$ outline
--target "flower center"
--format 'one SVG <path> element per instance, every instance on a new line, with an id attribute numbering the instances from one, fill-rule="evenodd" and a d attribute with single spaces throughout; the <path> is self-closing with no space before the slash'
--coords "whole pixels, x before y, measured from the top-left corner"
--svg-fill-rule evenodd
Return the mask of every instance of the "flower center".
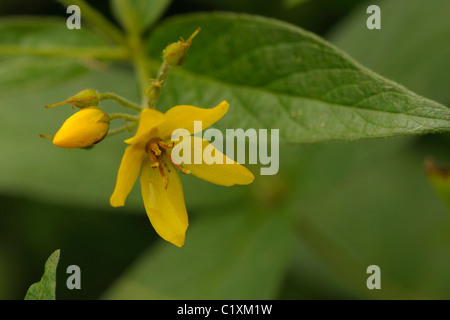
<path id="1" fill-rule="evenodd" d="M 168 179 L 165 174 L 163 165 L 170 174 L 170 167 L 168 166 L 167 159 L 171 162 L 173 166 L 177 168 L 181 173 L 185 174 L 189 174 L 190 170 L 184 168 L 179 164 L 176 163 L 171 156 L 171 150 L 174 146 L 174 142 L 172 141 L 168 143 L 164 142 L 161 138 L 151 138 L 147 143 L 145 147 L 146 152 L 149 156 L 152 161 L 151 167 L 155 169 L 158 168 L 159 171 L 163 180 L 163 184 L 165 189 L 167 189 L 168 183 Z"/>

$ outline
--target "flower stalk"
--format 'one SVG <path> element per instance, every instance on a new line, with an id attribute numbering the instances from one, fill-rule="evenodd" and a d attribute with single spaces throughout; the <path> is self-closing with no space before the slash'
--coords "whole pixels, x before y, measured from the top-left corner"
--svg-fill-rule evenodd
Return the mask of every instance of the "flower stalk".
<path id="1" fill-rule="evenodd" d="M 138 122 L 133 122 L 131 123 L 126 123 L 125 125 L 115 129 L 109 131 L 105 138 L 107 138 L 111 136 L 125 132 L 132 132 L 134 129 L 138 124 Z"/>
<path id="2" fill-rule="evenodd" d="M 126 108 L 131 109 L 137 111 L 141 111 L 142 109 L 140 106 L 118 95 L 114 93 L 100 93 L 99 95 L 99 99 L 100 101 L 107 100 L 113 100 L 122 106 Z"/>
<path id="3" fill-rule="evenodd" d="M 121 113 L 113 113 L 108 115 L 110 120 L 119 119 L 123 119 L 127 121 L 134 122 L 138 121 L 140 117 L 127 114 Z"/>

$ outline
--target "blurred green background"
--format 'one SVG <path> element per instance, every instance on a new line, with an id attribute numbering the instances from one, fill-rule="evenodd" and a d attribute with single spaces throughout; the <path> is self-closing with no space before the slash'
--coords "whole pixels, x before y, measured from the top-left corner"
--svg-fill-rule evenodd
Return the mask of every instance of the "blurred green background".
<path id="1" fill-rule="evenodd" d="M 344 143 L 331 143 L 306 146 L 285 145 L 281 147 L 279 175 L 257 177 L 251 186 L 229 188 L 214 186 L 189 176 L 182 177 L 190 221 L 185 248 L 179 249 L 161 240 L 153 230 L 144 211 L 139 186 L 135 187 L 125 208 L 111 208 L 108 203 L 124 147 L 119 136 L 106 140 L 91 150 L 64 150 L 53 147 L 49 141 L 37 138 L 39 133 L 52 134 L 67 116 L 69 106 L 44 111 L 44 105 L 60 101 L 85 88 L 92 87 L 100 91 L 112 91 L 139 102 L 138 87 L 131 68 L 124 64 L 91 67 L 88 71 L 75 66 L 58 69 L 59 60 L 47 68 L 53 77 L 51 86 L 32 75 L 36 63 L 47 64 L 47 60 L 0 56 L 0 146 L 0 299 L 23 299 L 28 287 L 41 278 L 45 260 L 55 249 L 61 249 L 56 295 L 58 299 L 141 298 L 214 299 L 367 299 L 450 298 L 450 221 L 447 209 L 430 184 L 424 170 L 424 161 L 428 155 L 443 163 L 450 163 L 449 136 L 444 134 Z M 376 1 L 382 9 L 382 30 L 369 31 L 365 26 L 367 2 L 351 0 L 267 1 L 245 0 L 173 0 L 163 18 L 190 12 L 222 10 L 257 14 L 284 20 L 316 33 L 333 43 L 370 69 L 403 85 L 417 93 L 446 105 L 450 105 L 450 92 L 447 87 L 450 79 L 450 26 L 448 1 L 409 1 L 407 6 L 400 0 Z M 14 15 L 67 16 L 63 7 L 52 0 L 0 2 L 0 21 Z M 68 290 L 65 285 L 67 267 L 73 264 L 81 267 L 82 290 Z M 380 266 L 382 290 L 371 291 L 366 288 L 366 268 L 373 264 Z M 93 5 L 112 20 L 108 1 L 91 1 Z M 108 110 L 116 108 L 110 103 Z"/>

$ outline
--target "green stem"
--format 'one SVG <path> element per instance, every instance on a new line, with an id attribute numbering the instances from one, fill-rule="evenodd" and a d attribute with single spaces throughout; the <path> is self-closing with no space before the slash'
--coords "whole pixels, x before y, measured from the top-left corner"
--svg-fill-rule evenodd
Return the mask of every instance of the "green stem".
<path id="1" fill-rule="evenodd" d="M 135 9 L 131 6 L 129 1 L 117 1 L 116 3 L 117 7 L 120 11 L 123 18 L 122 23 L 126 31 L 126 38 L 128 47 L 131 55 L 135 70 L 139 83 L 142 99 L 141 103 L 143 108 L 148 107 L 147 102 L 147 98 L 144 93 L 150 79 L 148 62 L 142 41 L 142 36 L 137 24 L 137 18 L 135 14 Z"/>
<path id="2" fill-rule="evenodd" d="M 123 119 L 128 121 L 135 122 L 139 120 L 139 117 L 137 116 L 133 116 L 128 114 L 120 113 L 113 113 L 108 115 L 110 120 L 119 119 Z"/>
<path id="3" fill-rule="evenodd" d="M 117 1 L 116 5 L 117 5 L 123 17 L 122 23 L 126 31 L 126 40 L 131 56 L 137 78 L 138 78 L 142 100 L 141 102 L 142 108 L 151 107 L 148 103 L 148 99 L 144 93 L 147 87 L 150 78 L 149 69 L 149 64 L 145 49 L 142 40 L 142 34 L 138 27 L 134 10 L 128 1 Z"/>
<path id="4" fill-rule="evenodd" d="M 145 53 L 143 49 L 143 45 L 140 36 L 136 35 L 129 35 L 128 39 L 130 51 L 132 55 L 132 58 L 136 74 L 138 78 L 140 87 L 140 91 L 142 95 L 142 102 L 141 100 L 142 109 L 148 107 L 147 98 L 144 93 L 147 86 L 150 78 L 148 61 Z"/>
<path id="5" fill-rule="evenodd" d="M 99 99 L 100 101 L 104 100 L 108 100 L 108 99 L 116 101 L 118 103 L 124 107 L 134 110 L 139 111 L 143 110 L 141 108 L 141 107 L 130 101 L 116 94 L 112 93 L 100 93 L 99 95 Z"/>
<path id="6" fill-rule="evenodd" d="M 133 129 L 137 126 L 137 122 L 132 122 L 134 123 L 124 125 L 124 126 L 109 131 L 106 137 L 109 137 L 126 131 L 129 132 L 133 131 Z"/>
<path id="7" fill-rule="evenodd" d="M 87 21 L 104 36 L 115 43 L 122 46 L 126 46 L 125 38 L 122 32 L 113 24 L 109 21 L 99 12 L 88 4 L 83 0 L 57 0 L 67 6 L 73 5 L 77 5 L 80 9 L 83 18 Z"/>
<path id="8" fill-rule="evenodd" d="M 149 85 L 155 87 L 151 89 L 158 90 L 158 94 L 150 96 L 149 94 L 148 98 L 148 107 L 151 108 L 155 108 L 156 103 L 159 98 L 160 94 L 159 91 L 164 82 L 167 77 L 168 72 L 170 65 L 165 61 L 167 60 L 163 59 L 163 63 L 160 66 L 159 70 L 157 74 L 157 78 L 153 80 L 153 82 Z"/>
<path id="9" fill-rule="evenodd" d="M 164 81 L 167 77 L 168 71 L 170 67 L 170 66 L 165 59 L 164 59 L 162 64 L 161 64 L 160 68 L 158 72 L 157 79 L 155 80 L 160 81 Z"/>
<path id="10" fill-rule="evenodd" d="M 140 32 L 138 26 L 137 27 L 138 18 L 135 13 L 135 9 L 130 4 L 133 2 L 120 0 L 115 2 L 115 4 L 120 12 L 123 19 L 121 19 L 121 23 L 124 28 L 129 35 L 140 36 Z"/>
<path id="11" fill-rule="evenodd" d="M 85 58 L 100 58 L 110 60 L 126 60 L 130 58 L 127 50 L 119 48 L 115 49 L 107 48 L 88 48 L 54 47 L 50 48 L 28 47 L 9 45 L 4 46 L 0 46 L 0 54 L 15 55 L 24 55 L 47 56 L 54 57 L 52 56 L 62 57 Z"/>

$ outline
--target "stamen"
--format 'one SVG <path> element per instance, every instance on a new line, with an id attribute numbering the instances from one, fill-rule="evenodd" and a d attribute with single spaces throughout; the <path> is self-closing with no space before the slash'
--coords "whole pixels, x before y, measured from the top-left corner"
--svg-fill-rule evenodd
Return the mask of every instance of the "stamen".
<path id="1" fill-rule="evenodd" d="M 165 157 L 161 157 L 161 159 L 160 157 L 161 161 L 168 172 L 170 173 L 170 169 L 166 161 L 165 162 Z M 164 154 L 166 154 L 166 153 L 164 150 Z"/>
<path id="2" fill-rule="evenodd" d="M 161 151 L 158 146 L 157 142 L 151 142 L 150 145 L 150 147 L 153 152 L 156 156 L 160 156 L 161 155 Z"/>
<path id="3" fill-rule="evenodd" d="M 165 149 L 169 149 L 173 148 L 174 144 L 174 141 L 170 141 L 169 143 L 165 143 L 165 142 L 161 140 L 162 141 L 158 141 L 157 143 L 161 148 Z"/>
<path id="4" fill-rule="evenodd" d="M 175 167 L 181 171 L 181 173 L 185 174 L 189 174 L 192 172 L 188 169 L 183 168 L 180 164 L 179 164 L 174 161 L 171 155 L 170 154 L 169 158 L 172 163 Z"/>
<path id="5" fill-rule="evenodd" d="M 163 166 L 161 166 L 161 161 L 165 165 L 163 157 L 158 157 L 160 156 L 162 152 L 159 148 L 157 144 L 157 141 L 153 140 L 150 140 L 145 147 L 146 151 L 153 163 L 151 165 L 152 168 L 158 168 L 159 171 L 162 178 L 163 182 L 164 189 L 167 189 L 168 185 L 168 179 L 165 174 Z"/>
<path id="6" fill-rule="evenodd" d="M 164 189 L 167 189 L 168 185 L 168 179 L 165 175 L 164 170 L 162 166 L 158 166 L 158 168 L 162 177 L 163 181 Z"/>
<path id="7" fill-rule="evenodd" d="M 155 155 L 152 151 L 153 150 L 148 150 L 148 148 L 146 148 L 147 153 L 151 159 L 153 163 L 154 164 L 158 163 L 158 161 Z M 158 165 L 159 167 L 159 164 Z"/>

